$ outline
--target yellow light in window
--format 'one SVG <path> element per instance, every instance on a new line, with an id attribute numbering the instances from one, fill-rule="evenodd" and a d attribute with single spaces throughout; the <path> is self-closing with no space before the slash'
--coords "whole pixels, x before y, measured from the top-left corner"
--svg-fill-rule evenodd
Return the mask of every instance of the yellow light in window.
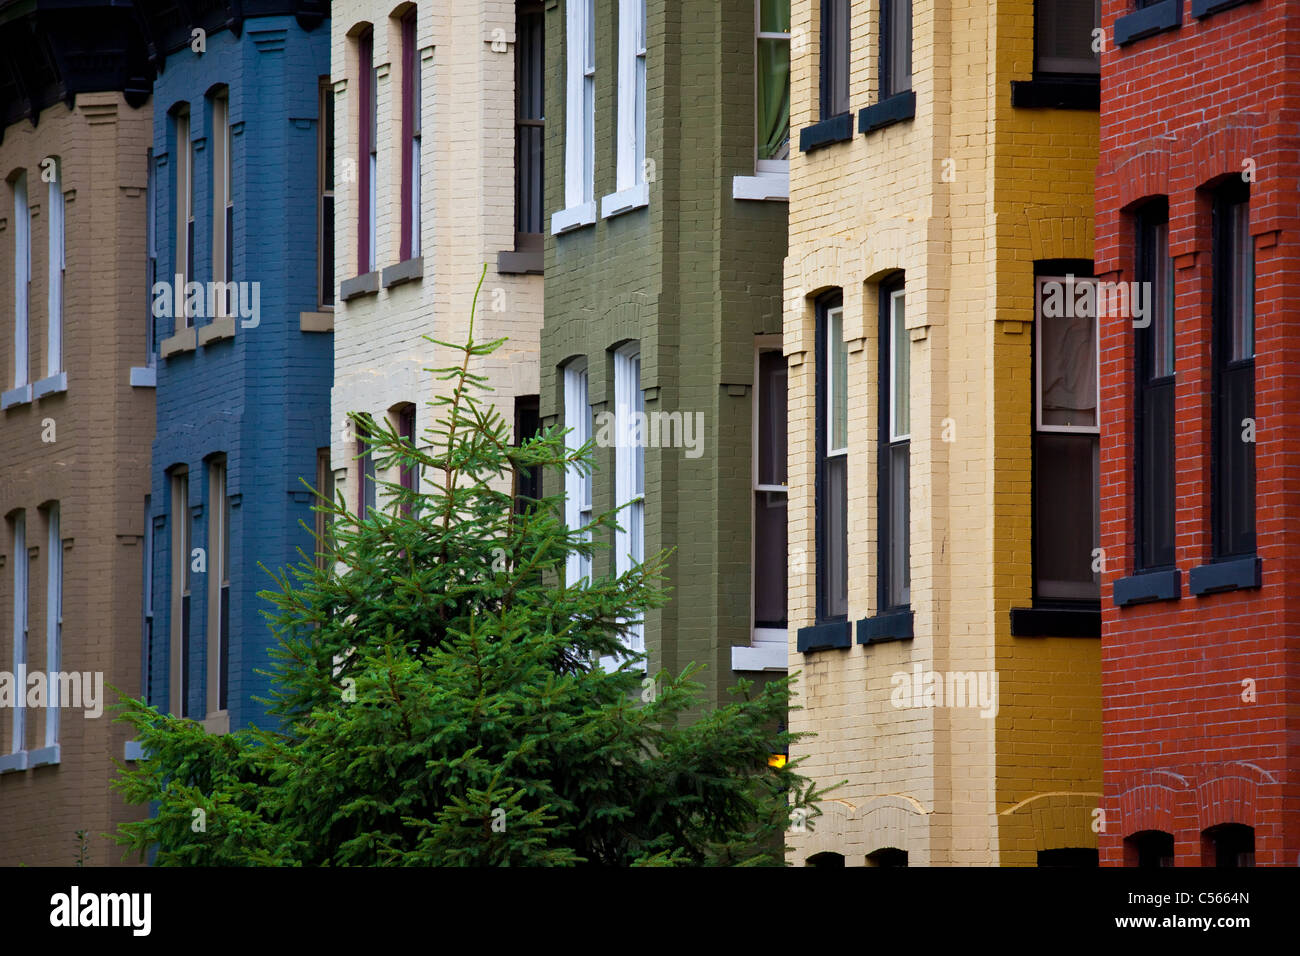
<path id="1" fill-rule="evenodd" d="M 788 759 L 785 754 L 770 754 L 768 761 L 768 766 L 776 768 L 781 768 L 785 766 Z"/>

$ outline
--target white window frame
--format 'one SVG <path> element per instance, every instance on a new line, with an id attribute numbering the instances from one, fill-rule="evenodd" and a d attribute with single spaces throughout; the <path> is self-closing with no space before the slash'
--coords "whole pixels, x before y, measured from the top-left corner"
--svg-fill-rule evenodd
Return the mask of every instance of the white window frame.
<path id="1" fill-rule="evenodd" d="M 46 632 L 46 669 L 48 692 L 44 739 L 44 748 L 55 748 L 58 743 L 60 721 L 59 681 L 56 675 L 61 670 L 63 590 L 63 549 L 60 531 L 60 504 L 54 501 L 46 509 L 48 533 Z M 54 760 L 45 762 L 57 762 L 57 754 L 53 754 Z"/>
<path id="2" fill-rule="evenodd" d="M 15 231 L 14 282 L 15 296 L 14 387 L 19 388 L 29 384 L 29 312 L 31 269 L 31 216 L 26 171 L 18 172 L 13 182 Z"/>
<path id="3" fill-rule="evenodd" d="M 65 227 L 66 209 L 61 176 L 62 159 L 56 159 L 55 164 L 55 178 L 48 185 L 49 226 L 48 245 L 48 330 L 46 376 L 54 376 L 63 370 L 63 295 L 65 272 Z"/>
<path id="4" fill-rule="evenodd" d="M 757 158 L 758 108 L 758 41 L 766 39 L 784 39 L 787 43 L 791 43 L 791 33 L 761 30 L 761 0 L 754 0 L 754 31 L 755 37 L 753 61 L 754 65 L 754 151 L 755 175 L 733 176 L 733 198 L 738 200 L 775 201 L 789 201 L 789 160 L 761 160 Z"/>
<path id="5" fill-rule="evenodd" d="M 226 257 L 228 218 L 233 204 L 231 200 L 231 134 L 229 118 L 229 91 L 223 90 L 212 97 L 212 136 L 213 142 L 212 163 L 212 274 L 214 281 L 233 282 L 233 275 Z M 234 312 L 226 295 L 217 296 L 215 318 L 230 318 Z"/>
<path id="6" fill-rule="evenodd" d="M 219 700 L 221 669 L 226 664 L 221 658 L 221 591 L 229 582 L 225 547 L 229 516 L 228 493 L 228 467 L 226 459 L 218 457 L 208 463 L 209 508 L 206 574 L 208 610 L 207 619 L 207 653 L 208 657 L 206 703 L 206 712 L 209 717 L 222 713 Z"/>
<path id="7" fill-rule="evenodd" d="M 891 442 L 910 440 L 910 396 L 908 406 L 908 427 L 906 431 L 899 431 L 897 419 L 897 375 L 900 359 L 906 360 L 909 368 L 909 389 L 910 387 L 910 336 L 904 323 L 902 342 L 899 338 L 898 317 L 898 303 L 903 302 L 905 322 L 905 289 L 898 289 L 890 293 L 889 314 L 890 327 L 889 384 L 889 437 Z"/>
<path id="8" fill-rule="evenodd" d="M 17 675 L 25 673 L 28 660 L 28 608 L 29 562 L 26 537 L 26 511 L 19 510 L 14 513 L 12 534 L 13 554 L 13 674 Z M 16 694 L 12 712 L 10 753 L 21 754 L 25 752 L 26 713 L 25 692 Z M 25 691 L 25 680 L 22 684 Z"/>
<path id="9" fill-rule="evenodd" d="M 732 669 L 738 671 L 787 671 L 788 630 L 784 628 L 760 628 L 755 624 L 754 609 L 756 572 L 758 564 L 757 525 L 751 521 L 751 589 L 749 605 L 750 611 L 751 647 L 732 647 Z M 751 511 L 755 510 L 759 493 L 778 493 L 786 495 L 788 504 L 789 486 L 763 483 L 759 481 L 760 449 L 760 410 L 762 401 L 760 367 L 760 357 L 765 352 L 782 352 L 782 337 L 778 335 L 755 336 L 751 419 Z"/>
<path id="10" fill-rule="evenodd" d="M 646 131 L 645 126 L 646 96 L 646 0 L 619 0 L 619 42 L 618 47 L 616 192 L 602 198 L 601 217 L 608 217 L 648 205 L 648 184 L 645 178 Z"/>
<path id="11" fill-rule="evenodd" d="M 565 428 L 569 430 L 564 438 L 569 452 L 575 452 L 590 440 L 592 433 L 592 414 L 589 399 L 588 365 L 585 359 L 577 359 L 565 366 L 563 374 L 564 386 Z M 590 523 L 593 515 L 592 494 L 592 475 L 571 464 L 566 470 L 565 522 L 570 529 L 582 528 Z M 591 579 L 591 557 L 572 553 L 568 557 L 566 567 L 566 584 L 570 586 Z"/>
<path id="12" fill-rule="evenodd" d="M 644 451 L 646 436 L 640 433 L 635 415 L 640 413 L 644 422 L 644 396 L 640 381 L 641 359 L 640 344 L 633 342 L 614 352 L 615 432 L 615 485 L 616 507 L 620 508 L 615 536 L 615 571 L 618 576 L 645 562 L 645 535 Z M 645 651 L 644 620 L 631 622 L 624 644 L 630 651 L 641 652 Z"/>
<path id="13" fill-rule="evenodd" d="M 177 160 L 175 209 L 176 229 L 174 273 L 182 284 L 180 295 L 185 304 L 180 314 L 175 317 L 175 332 L 194 326 L 194 318 L 191 314 L 183 286 L 194 278 L 189 274 L 189 231 L 194 222 L 193 203 L 193 148 L 191 138 L 191 112 L 187 109 L 175 114 L 176 148 L 179 154 Z"/>
<path id="14" fill-rule="evenodd" d="M 565 169 L 565 208 L 553 214 L 551 224 L 552 234 L 559 234 L 594 222 L 596 210 L 594 192 L 595 148 L 595 75 L 594 0 L 566 0 L 565 14 L 566 32 Z"/>
<path id="15" fill-rule="evenodd" d="M 1073 289 L 1085 283 L 1094 285 L 1093 302 L 1097 302 L 1096 293 L 1097 279 L 1089 277 L 1040 275 L 1036 278 L 1034 360 L 1035 384 L 1035 429 L 1040 432 L 1099 434 L 1100 404 L 1100 361 L 1099 342 L 1100 336 L 1099 319 L 1094 319 L 1095 366 L 1096 404 L 1098 423 L 1094 425 L 1049 425 L 1042 422 L 1043 402 L 1042 392 L 1043 378 L 1041 365 L 1043 338 L 1043 288 L 1046 282 L 1066 283 L 1072 280 L 1073 285 L 1068 297 L 1072 304 L 1074 298 Z"/>
<path id="16" fill-rule="evenodd" d="M 183 621 L 183 601 L 187 595 L 186 576 L 190 560 L 190 539 L 188 494 L 189 490 L 189 475 L 187 470 L 183 469 L 171 473 L 169 483 L 169 510 L 172 522 L 171 535 L 169 638 L 170 654 L 169 708 L 172 716 L 183 717 L 186 703 L 187 691 L 188 662 L 182 659 L 184 644 L 181 632 Z"/>
<path id="17" fill-rule="evenodd" d="M 848 430 L 846 425 L 844 438 L 845 444 L 837 447 L 834 442 L 835 402 L 835 391 L 838 386 L 835 376 L 834 361 L 834 352 L 837 346 L 841 351 L 846 348 L 843 338 L 843 306 L 836 306 L 827 309 L 826 333 L 827 337 L 826 368 L 826 440 L 827 458 L 848 454 Z M 845 401 L 847 407 L 848 398 L 846 390 Z"/>

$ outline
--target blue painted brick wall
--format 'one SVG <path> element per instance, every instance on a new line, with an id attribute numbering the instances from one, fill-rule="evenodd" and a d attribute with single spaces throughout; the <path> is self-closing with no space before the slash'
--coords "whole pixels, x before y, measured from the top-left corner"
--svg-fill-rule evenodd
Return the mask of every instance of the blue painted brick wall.
<path id="1" fill-rule="evenodd" d="M 175 128 L 170 115 L 177 104 L 188 103 L 194 152 L 195 282 L 212 280 L 212 88 L 229 86 L 234 216 L 234 280 L 261 283 L 260 326 L 237 329 L 234 337 L 157 361 L 157 433 L 152 450 L 152 518 L 154 525 L 154 640 L 149 662 L 154 703 L 166 708 L 169 697 L 171 529 L 169 470 L 182 464 L 189 468 L 191 510 L 203 505 L 201 516 L 190 516 L 192 547 L 208 548 L 208 458 L 225 453 L 231 510 L 229 711 L 231 730 L 263 721 L 264 709 L 251 698 L 270 694 L 269 680 L 255 671 L 269 667 L 272 636 L 260 611 L 271 606 L 256 594 L 273 584 L 258 563 L 274 570 L 298 561 L 297 548 L 311 552 L 313 512 L 298 477 L 315 484 L 316 449 L 328 445 L 332 335 L 300 332 L 299 313 L 317 308 L 317 256 L 316 237 L 318 78 L 329 74 L 329 22 L 306 33 L 291 16 L 247 19 L 240 38 L 227 31 L 210 34 L 203 55 L 184 50 L 170 56 L 154 87 L 154 153 L 156 158 L 158 279 L 170 281 L 175 272 Z M 203 575 L 192 576 L 188 714 L 202 719 L 207 701 L 207 582 Z M 156 341 L 172 335 L 172 319 L 156 318 Z"/>

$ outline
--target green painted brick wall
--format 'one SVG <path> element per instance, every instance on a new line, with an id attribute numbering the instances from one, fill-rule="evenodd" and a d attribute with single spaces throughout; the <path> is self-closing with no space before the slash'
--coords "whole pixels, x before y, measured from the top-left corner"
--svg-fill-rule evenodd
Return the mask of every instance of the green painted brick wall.
<path id="1" fill-rule="evenodd" d="M 613 408 L 613 349 L 633 338 L 640 341 L 646 412 L 704 413 L 703 455 L 688 460 L 683 449 L 645 449 L 646 554 L 675 546 L 669 567 L 670 603 L 645 622 L 652 669 L 679 671 L 692 661 L 708 665 L 701 678 L 712 701 L 723 703 L 736 676 L 730 669 L 730 648 L 750 641 L 751 481 L 752 390 L 755 334 L 780 334 L 782 266 L 786 250 L 786 203 L 733 200 L 732 177 L 754 174 L 754 0 L 649 0 L 647 12 L 647 158 L 654 162 L 647 206 L 547 240 L 545 263 L 545 320 L 541 344 L 541 413 L 545 424 L 563 423 L 562 365 L 579 355 L 587 357 L 594 412 Z M 596 198 L 615 192 L 617 0 L 596 0 Z M 564 206 L 565 0 L 547 0 L 546 209 L 552 213 Z M 593 503 L 597 513 L 613 505 L 613 449 L 599 449 Z M 613 571 L 612 539 L 596 565 L 597 573 Z"/>

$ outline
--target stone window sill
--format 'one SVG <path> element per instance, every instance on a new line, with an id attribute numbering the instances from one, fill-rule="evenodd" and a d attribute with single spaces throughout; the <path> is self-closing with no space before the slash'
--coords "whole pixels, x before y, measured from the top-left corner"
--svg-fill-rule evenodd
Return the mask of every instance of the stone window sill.
<path id="1" fill-rule="evenodd" d="M 1081 608 L 1012 608 L 1010 612 L 1011 635 L 1017 637 L 1066 637 L 1099 638 L 1101 629 L 1101 609 Z"/>
<path id="2" fill-rule="evenodd" d="M 198 329 L 198 343 L 203 346 L 227 339 L 232 339 L 235 335 L 235 321 L 233 317 L 214 318 L 206 325 Z"/>
<path id="3" fill-rule="evenodd" d="M 197 331 L 193 326 L 179 330 L 173 337 L 162 340 L 159 344 L 159 356 L 166 359 L 176 354 L 194 351 L 197 346 Z"/>
<path id="4" fill-rule="evenodd" d="M 382 270 L 381 283 L 384 288 L 391 288 L 423 277 L 422 257 L 413 257 Z"/>
<path id="5" fill-rule="evenodd" d="M 314 312 L 299 312 L 300 332 L 325 333 L 334 331 L 334 313 L 330 311 L 318 311 Z"/>
<path id="6" fill-rule="evenodd" d="M 1192 0 L 1191 11 L 1193 17 L 1202 18 L 1252 1 L 1250 0 Z"/>
<path id="7" fill-rule="evenodd" d="M 859 111 L 859 133 L 864 134 L 915 118 L 915 91 L 910 90 L 892 96 L 880 102 Z"/>
<path id="8" fill-rule="evenodd" d="M 1262 586 L 1262 560 L 1257 556 L 1249 556 L 1241 558 L 1209 563 L 1191 569 L 1189 576 L 1189 590 L 1192 595 L 1199 596 L 1235 590 L 1254 589 Z"/>
<path id="9" fill-rule="evenodd" d="M 27 763 L 29 770 L 45 766 L 55 766 L 59 764 L 61 755 L 60 745 L 56 743 L 54 745 L 29 751 L 27 755 L 28 759 Z"/>
<path id="10" fill-rule="evenodd" d="M 735 176 L 732 183 L 733 199 L 740 200 L 789 202 L 789 174 L 773 173 L 760 173 L 752 176 Z"/>
<path id="11" fill-rule="evenodd" d="M 67 389 L 67 371 L 61 371 L 38 381 L 33 384 L 33 399 L 38 400 L 55 394 L 66 393 Z"/>
<path id="12" fill-rule="evenodd" d="M 214 712 L 206 717 L 202 722 L 203 729 L 209 734 L 216 735 L 225 735 L 230 733 L 230 719 L 228 710 L 222 710 Z"/>
<path id="13" fill-rule="evenodd" d="M 1117 46 L 1123 46 L 1144 38 L 1180 26 L 1182 0 L 1162 0 L 1160 2 L 1117 18 L 1114 24 L 1114 41 Z"/>
<path id="14" fill-rule="evenodd" d="M 1015 108 L 1047 108 L 1098 111 L 1100 107 L 1100 87 L 1099 80 L 1044 78 L 1027 81 L 1011 81 L 1011 105 Z"/>
<path id="15" fill-rule="evenodd" d="M 498 252 L 497 271 L 501 274 L 533 274 L 540 275 L 544 273 L 544 255 L 541 249 L 536 250 L 503 250 Z"/>
<path id="16" fill-rule="evenodd" d="M 648 183 L 639 183 L 615 193 L 604 196 L 601 201 L 601 218 L 610 218 L 628 212 L 648 206 L 649 200 Z"/>
<path id="17" fill-rule="evenodd" d="M 853 135 L 852 126 L 852 112 L 847 112 L 800 129 L 800 151 L 809 152 L 832 144 L 851 140 Z"/>
<path id="18" fill-rule="evenodd" d="M 909 640 L 913 638 L 914 615 L 911 609 L 883 613 L 857 621 L 857 643 L 862 645 L 901 640 Z"/>
<path id="19" fill-rule="evenodd" d="M 1177 600 L 1181 597 L 1181 571 L 1177 569 L 1143 572 L 1115 580 L 1112 593 L 1114 604 L 1119 607 L 1125 607 L 1160 601 Z"/>
<path id="20" fill-rule="evenodd" d="M 0 394 L 0 410 L 6 410 L 10 408 L 31 402 L 33 398 L 33 388 L 31 384 L 25 384 Z"/>
<path id="21" fill-rule="evenodd" d="M 152 366 L 145 367 L 131 367 L 129 383 L 132 387 L 139 387 L 156 388 L 156 368 Z"/>
<path id="22" fill-rule="evenodd" d="M 845 649 L 852 646 L 852 630 L 849 622 L 845 620 L 831 622 L 800 628 L 797 633 L 797 651 L 805 653 L 828 649 Z"/>
<path id="23" fill-rule="evenodd" d="M 24 750 L 0 756 L 0 774 L 22 771 L 27 769 L 28 752 Z"/>
<path id="24" fill-rule="evenodd" d="M 582 227 L 594 224 L 596 217 L 596 204 L 594 200 L 589 202 L 553 213 L 551 219 L 551 229 L 552 235 L 560 235 Z"/>
<path id="25" fill-rule="evenodd" d="M 345 302 L 361 296 L 377 294 L 379 287 L 379 271 L 370 271 L 350 279 L 344 280 L 340 283 L 339 294 L 339 299 Z"/>

